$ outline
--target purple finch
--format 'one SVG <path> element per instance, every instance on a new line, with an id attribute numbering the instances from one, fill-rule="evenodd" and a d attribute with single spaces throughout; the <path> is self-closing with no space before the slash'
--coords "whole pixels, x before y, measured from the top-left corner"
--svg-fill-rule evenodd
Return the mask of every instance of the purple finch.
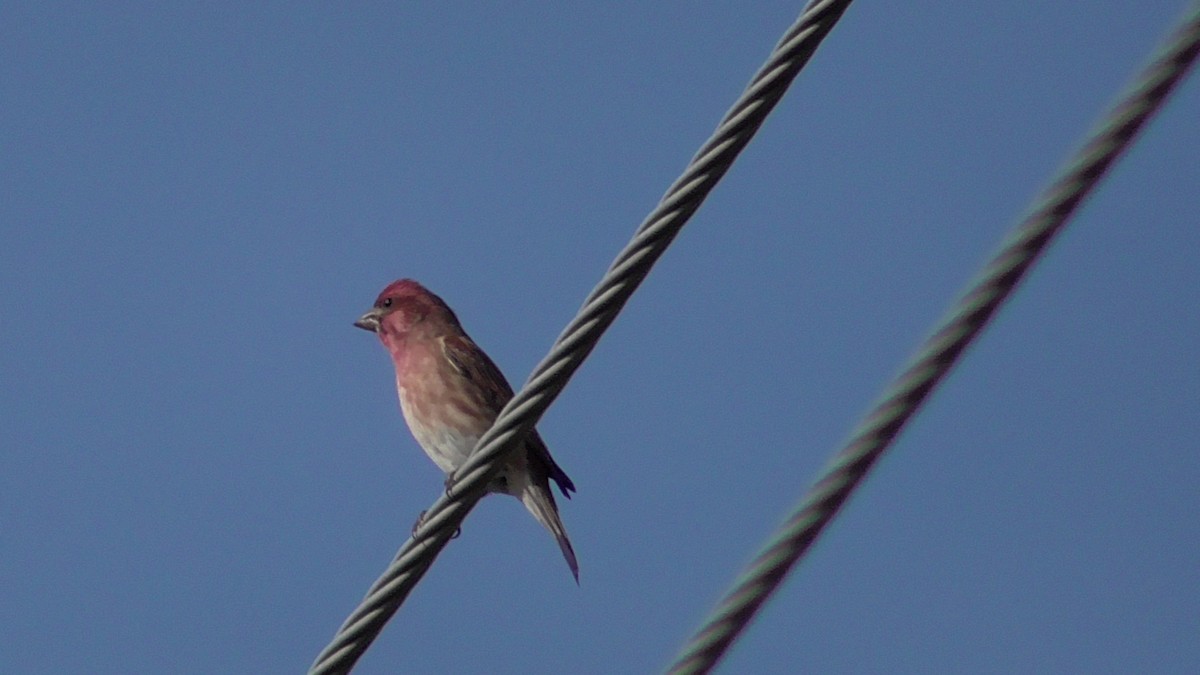
<path id="1" fill-rule="evenodd" d="M 376 333 L 392 358 L 402 413 L 412 434 L 429 457 L 446 474 L 448 483 L 513 394 L 512 388 L 494 362 L 471 340 L 446 302 L 415 281 L 404 278 L 385 287 L 370 310 L 355 322 L 356 326 Z M 548 483 L 552 478 L 567 499 L 576 487 L 555 461 L 536 429 L 511 456 L 497 477 L 488 485 L 488 491 L 516 496 L 540 523 L 552 533 L 578 583 L 577 561 Z"/>

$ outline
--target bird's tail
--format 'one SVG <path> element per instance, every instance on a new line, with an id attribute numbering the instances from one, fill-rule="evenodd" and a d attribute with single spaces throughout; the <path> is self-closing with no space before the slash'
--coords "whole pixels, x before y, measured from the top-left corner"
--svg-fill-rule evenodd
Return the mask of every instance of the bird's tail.
<path id="1" fill-rule="evenodd" d="M 569 567 L 577 583 L 579 583 L 579 571 L 576 557 L 564 525 L 561 519 L 553 496 L 549 489 L 549 485 L 544 480 L 542 485 L 533 484 L 527 485 L 520 495 L 521 500 L 533 516 L 554 536 Z"/>

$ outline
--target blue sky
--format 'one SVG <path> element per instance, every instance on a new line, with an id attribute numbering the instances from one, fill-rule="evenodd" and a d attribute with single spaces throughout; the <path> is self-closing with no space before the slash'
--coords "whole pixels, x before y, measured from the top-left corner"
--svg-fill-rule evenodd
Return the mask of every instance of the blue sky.
<path id="1" fill-rule="evenodd" d="M 351 323 L 391 279 L 413 276 L 443 296 L 516 385 L 522 382 L 630 235 L 745 85 L 802 3 L 302 3 L 5 3 L 0 10 L 0 467 L 0 671 L 28 673 L 286 673 L 306 669 L 442 488 L 442 477 L 403 428 L 385 351 Z M 761 132 L 669 251 L 539 427 L 580 492 L 561 508 L 581 561 L 577 588 L 549 536 L 510 498 L 484 500 L 355 672 L 634 673 L 661 669 L 936 319 L 1182 11 L 1182 1 L 1070 2 L 1050 3 L 858 3 L 850 9 Z M 1196 672 L 1200 667 L 1200 311 L 1200 124 L 1200 82 L 1183 86 L 731 653 L 722 672 Z"/>

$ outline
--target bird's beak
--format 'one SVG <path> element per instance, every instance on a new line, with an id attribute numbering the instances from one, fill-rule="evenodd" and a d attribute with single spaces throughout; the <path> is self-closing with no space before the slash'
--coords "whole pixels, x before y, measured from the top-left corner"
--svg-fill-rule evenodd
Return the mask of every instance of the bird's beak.
<path id="1" fill-rule="evenodd" d="M 382 316 L 382 311 L 378 308 L 374 308 L 362 315 L 359 319 L 354 322 L 354 326 L 372 332 L 378 332 L 380 328 L 380 323 Z"/>

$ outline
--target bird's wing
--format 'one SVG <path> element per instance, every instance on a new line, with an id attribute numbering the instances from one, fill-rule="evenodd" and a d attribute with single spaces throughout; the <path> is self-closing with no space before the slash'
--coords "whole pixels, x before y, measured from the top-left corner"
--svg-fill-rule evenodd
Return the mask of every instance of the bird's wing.
<path id="1" fill-rule="evenodd" d="M 502 373 L 492 360 L 466 335 L 448 335 L 439 338 L 444 356 L 454 369 L 477 388 L 494 416 L 496 415 L 513 396 L 513 390 Z"/>
<path id="2" fill-rule="evenodd" d="M 494 416 L 513 398 L 514 392 L 503 374 L 487 354 L 466 335 L 448 335 L 439 338 L 444 356 L 454 369 L 474 385 Z M 538 461 L 542 475 L 554 480 L 565 497 L 570 498 L 570 493 L 576 489 L 573 482 L 557 464 L 535 428 L 525 443 L 530 450 L 532 458 Z"/>

